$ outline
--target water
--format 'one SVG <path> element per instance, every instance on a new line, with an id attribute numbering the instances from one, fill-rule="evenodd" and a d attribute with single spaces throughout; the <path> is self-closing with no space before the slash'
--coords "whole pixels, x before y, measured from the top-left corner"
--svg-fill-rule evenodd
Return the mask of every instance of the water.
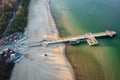
<path id="1" fill-rule="evenodd" d="M 113 38 L 101 38 L 97 39 L 99 42 L 99 46 L 90 47 L 85 43 L 83 43 L 77 46 L 69 46 L 67 50 L 68 53 L 67 54 L 68 58 L 73 66 L 77 79 L 78 80 L 120 80 L 120 76 L 119 78 L 120 72 L 119 70 L 120 66 L 120 33 L 120 9 L 120 0 L 76 0 L 52 0 L 51 3 L 52 11 L 57 24 L 60 30 L 60 33 L 64 36 L 72 35 L 76 35 L 83 34 L 89 32 L 99 32 L 107 30 L 105 29 L 112 30 L 113 30 L 117 32 L 117 36 L 116 36 Z"/>

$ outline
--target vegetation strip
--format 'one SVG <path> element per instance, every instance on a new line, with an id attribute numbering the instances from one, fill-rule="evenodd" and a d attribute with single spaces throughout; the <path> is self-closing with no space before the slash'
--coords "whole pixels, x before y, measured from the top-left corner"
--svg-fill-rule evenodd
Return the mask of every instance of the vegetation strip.
<path id="1" fill-rule="evenodd" d="M 12 26 L 11 25 L 14 19 L 17 15 L 17 10 L 18 12 L 19 8 L 21 5 L 23 1 L 24 0 L 20 0 L 17 4 L 16 2 L 15 8 L 13 10 L 12 14 L 12 18 L 9 20 L 8 25 L 7 25 L 5 30 L 2 35 L 3 35 L 3 36 L 7 34 L 7 33 L 10 29 Z"/>
<path id="2" fill-rule="evenodd" d="M 7 27 L 10 21 L 13 17 L 14 16 L 13 12 L 15 12 L 16 16 L 10 26 L 11 26 L 9 32 L 8 30 L 7 34 L 17 32 L 24 32 L 24 28 L 26 27 L 27 23 L 28 8 L 30 0 L 23 0 L 23 1 L 18 7 L 18 9 L 15 9 L 18 3 L 19 5 L 20 3 L 18 2 L 22 1 L 22 0 L 13 0 L 15 1 L 9 0 L 1 0 L 0 3 L 0 38 Z M 9 64 L 4 63 L 3 59 L 1 58 L 1 54 L 0 56 L 0 79 L 3 80 L 9 80 L 11 75 L 12 70 L 14 66 L 14 63 L 7 63 Z"/>

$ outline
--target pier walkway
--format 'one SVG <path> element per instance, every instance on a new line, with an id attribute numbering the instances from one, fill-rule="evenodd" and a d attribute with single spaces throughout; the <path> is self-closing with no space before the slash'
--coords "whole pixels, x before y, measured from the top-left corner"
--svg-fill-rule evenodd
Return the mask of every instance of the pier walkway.
<path id="1" fill-rule="evenodd" d="M 87 34 L 74 37 L 70 37 L 64 38 L 59 39 L 50 41 L 45 41 L 41 42 L 41 44 L 46 46 L 50 44 L 62 43 L 67 42 L 71 43 L 74 42 L 75 44 L 85 41 L 87 41 L 88 44 L 92 46 L 93 45 L 99 44 L 98 43 L 98 41 L 94 38 L 98 37 L 102 37 L 107 36 L 112 37 L 117 34 L 116 33 L 115 31 L 110 31 L 106 30 L 105 32 L 96 33 L 92 34 L 94 33 L 89 33 Z"/>

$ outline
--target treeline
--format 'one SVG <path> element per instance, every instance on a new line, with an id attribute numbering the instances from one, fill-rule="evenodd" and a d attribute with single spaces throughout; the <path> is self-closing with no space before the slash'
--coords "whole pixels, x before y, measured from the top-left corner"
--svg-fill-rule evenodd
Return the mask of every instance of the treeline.
<path id="1" fill-rule="evenodd" d="M 1 36 L 7 27 L 10 21 L 10 20 L 14 15 L 13 16 L 14 12 L 16 16 L 13 21 L 11 25 L 10 26 L 10 30 L 6 33 L 8 34 L 16 32 L 24 32 L 24 28 L 25 28 L 27 24 L 27 20 L 28 10 L 30 0 L 9 0 L 8 1 L 8 2 L 7 2 L 6 2 L 6 7 L 5 4 L 3 9 L 3 6 L 0 6 L 0 36 Z M 18 4 L 22 1 L 22 4 L 18 6 Z M 3 3 L 1 0 L 0 4 Z M 10 2 L 9 1 L 14 1 L 15 2 Z M 7 4 L 10 3 L 12 4 Z M 7 1 L 6 0 L 4 1 Z"/>
<path id="2" fill-rule="evenodd" d="M 10 19 L 12 18 L 13 14 L 14 11 L 16 6 L 20 1 L 21 0 L 1 0 L 0 3 L 0 35 L 3 33 L 6 28 L 8 24 Z"/>
<path id="3" fill-rule="evenodd" d="M 11 76 L 12 70 L 14 66 L 14 63 L 5 63 L 2 59 L 0 55 L 0 80 L 9 80 Z"/>
<path id="4" fill-rule="evenodd" d="M 9 33 L 20 32 L 24 32 L 24 28 L 25 28 L 27 24 L 27 20 L 28 12 L 29 4 L 30 0 L 27 0 L 23 1 L 22 5 L 18 7 L 18 11 L 17 9 L 16 14 L 17 15 L 14 20 L 11 26 L 11 28 L 9 32 Z"/>
<path id="5" fill-rule="evenodd" d="M 0 36 L 2 35 L 6 28 L 10 20 L 13 16 L 14 11 L 16 15 L 16 16 L 13 21 L 11 25 L 10 30 L 9 29 L 8 33 L 20 32 L 24 32 L 24 28 L 26 27 L 27 23 L 27 19 L 29 4 L 30 0 L 23 0 L 22 4 L 17 7 L 17 10 L 16 8 L 17 4 L 22 0 L 0 0 Z M 6 64 L 2 59 L 0 54 L 0 80 L 9 80 L 11 75 L 12 70 L 14 66 L 14 64 L 12 63 Z"/>

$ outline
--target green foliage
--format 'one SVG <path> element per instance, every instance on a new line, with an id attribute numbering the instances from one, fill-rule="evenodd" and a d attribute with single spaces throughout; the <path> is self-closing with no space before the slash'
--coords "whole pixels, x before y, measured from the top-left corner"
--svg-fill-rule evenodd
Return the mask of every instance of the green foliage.
<path id="1" fill-rule="evenodd" d="M 11 9 L 7 9 L 9 8 L 5 9 L 5 11 L 0 12 L 0 36 L 2 34 L 5 29 L 9 19 L 10 19 L 11 13 L 12 15 Z"/>
<path id="2" fill-rule="evenodd" d="M 28 7 L 29 5 L 29 0 L 25 0 L 27 1 L 23 1 L 22 5 L 22 9 L 20 14 L 17 16 L 16 17 L 13 22 L 11 26 L 12 26 L 11 31 L 10 29 L 9 33 L 20 32 L 24 32 L 24 28 L 26 27 L 27 23 Z"/>
<path id="3" fill-rule="evenodd" d="M 18 15 L 17 15 L 12 24 L 11 27 L 10 31 L 8 33 L 20 32 L 24 32 L 24 28 L 26 27 L 27 22 L 28 8 L 30 0 L 24 0 L 26 1 L 23 0 L 23 2 L 21 6 L 22 6 L 21 13 Z M 13 8 L 8 7 L 4 7 L 6 8 L 1 12 L 0 13 L 0 35 L 2 35 L 2 34 L 5 30 L 8 24 L 10 19 L 12 18 L 14 10 L 14 6 Z M 20 0 L 17 1 L 20 2 Z M 17 11 L 16 8 L 15 11 Z"/>
<path id="4" fill-rule="evenodd" d="M 24 28 L 26 27 L 27 23 L 28 8 L 28 7 L 30 0 L 23 0 L 21 13 L 15 17 L 15 18 L 12 23 L 10 31 L 8 33 L 20 32 L 24 32 Z M 9 22 L 9 21 L 11 18 L 12 17 L 14 8 L 5 7 L 5 11 L 4 9 L 1 13 L 0 11 L 0 35 L 2 35 L 2 34 L 6 28 Z M 8 80 L 10 77 L 12 70 L 14 66 L 14 64 L 13 63 L 7 64 L 5 64 L 2 60 L 1 55 L 0 57 L 0 80 Z M 21 0 L 17 0 L 19 1 Z"/>

